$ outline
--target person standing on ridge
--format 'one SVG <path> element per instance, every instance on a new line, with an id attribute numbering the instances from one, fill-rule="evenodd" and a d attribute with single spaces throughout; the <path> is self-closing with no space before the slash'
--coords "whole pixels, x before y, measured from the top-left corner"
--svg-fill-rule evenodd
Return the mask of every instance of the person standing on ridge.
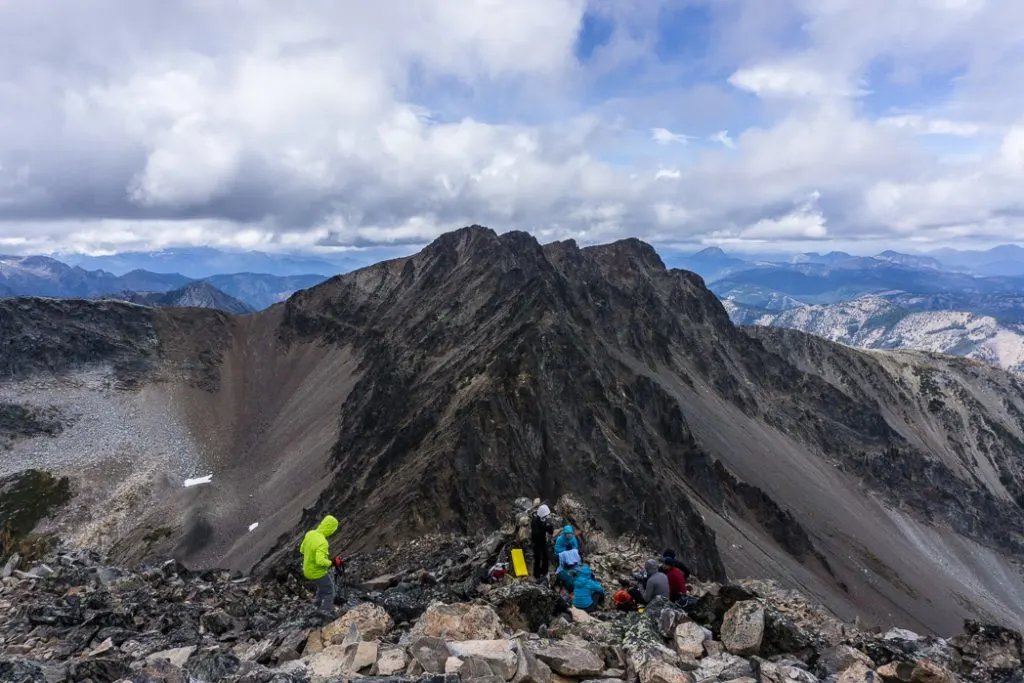
<path id="1" fill-rule="evenodd" d="M 339 523 L 333 515 L 326 515 L 317 528 L 306 533 L 299 549 L 303 556 L 303 576 L 314 584 L 316 591 L 314 603 L 318 611 L 333 615 L 334 587 L 333 579 L 328 573 L 332 566 L 341 566 L 342 562 L 340 556 L 330 557 L 327 539 L 337 531 Z"/>
<path id="2" fill-rule="evenodd" d="M 531 517 L 531 541 L 534 558 L 534 577 L 539 582 L 548 575 L 550 559 L 548 547 L 548 537 L 554 533 L 554 529 L 550 519 L 550 508 L 543 503 Z"/>

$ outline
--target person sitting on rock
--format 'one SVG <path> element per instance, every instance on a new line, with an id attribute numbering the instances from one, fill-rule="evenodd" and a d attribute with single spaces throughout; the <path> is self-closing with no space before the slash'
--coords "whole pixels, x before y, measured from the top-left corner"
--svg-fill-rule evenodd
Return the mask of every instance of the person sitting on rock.
<path id="1" fill-rule="evenodd" d="M 306 533 L 299 549 L 303 556 L 303 576 L 313 583 L 316 589 L 314 603 L 318 611 L 333 615 L 334 587 L 333 579 L 328 573 L 332 566 L 340 565 L 341 557 L 331 558 L 327 539 L 337 531 L 339 523 L 333 515 L 326 515 L 317 528 Z"/>
<path id="2" fill-rule="evenodd" d="M 581 557 L 578 550 L 574 549 L 569 549 L 558 553 L 559 564 L 557 570 L 560 571 L 569 565 L 576 566 L 582 564 Z"/>
<path id="3" fill-rule="evenodd" d="M 691 572 L 687 565 L 677 558 L 676 553 L 673 549 L 665 549 L 662 554 L 662 563 L 668 567 L 673 567 L 679 569 L 683 575 L 684 579 L 688 579 L 691 574 Z"/>
<path id="4" fill-rule="evenodd" d="M 648 604 L 654 600 L 657 596 L 663 596 L 668 599 L 669 597 L 669 585 L 667 576 L 660 569 L 657 560 L 653 559 L 649 559 L 645 564 L 645 569 L 647 577 L 642 596 L 644 604 Z"/>
<path id="5" fill-rule="evenodd" d="M 566 525 L 556 533 L 555 545 L 554 546 L 556 554 L 572 549 L 579 550 L 579 541 L 575 534 L 572 525 Z"/>
<path id="6" fill-rule="evenodd" d="M 577 574 L 578 562 L 570 562 L 560 568 L 556 575 L 557 579 L 557 585 L 564 587 L 567 591 L 571 592 L 574 587 Z"/>
<path id="7" fill-rule="evenodd" d="M 676 602 L 687 594 L 687 587 L 686 578 L 682 570 L 678 567 L 667 563 L 663 561 L 662 571 L 666 574 L 669 586 L 669 598 L 672 602 Z"/>
<path id="8" fill-rule="evenodd" d="M 603 604 L 605 596 L 605 590 L 593 577 L 591 568 L 585 565 L 579 567 L 576 571 L 576 577 L 573 588 L 573 606 L 584 611 L 590 611 Z"/>
<path id="9" fill-rule="evenodd" d="M 548 537 L 554 533 L 554 529 L 550 519 L 550 508 L 543 503 L 531 517 L 531 528 L 530 532 L 534 561 L 534 576 L 536 580 L 541 581 L 548 576 L 549 569 L 549 554 Z"/>

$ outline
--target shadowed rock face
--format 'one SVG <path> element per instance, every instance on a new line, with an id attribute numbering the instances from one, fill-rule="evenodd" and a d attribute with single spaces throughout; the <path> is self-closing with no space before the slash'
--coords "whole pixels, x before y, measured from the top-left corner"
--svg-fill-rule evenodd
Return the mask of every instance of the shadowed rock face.
<path id="1" fill-rule="evenodd" d="M 651 246 L 633 239 L 584 249 L 569 241 L 542 246 L 525 233 L 498 234 L 479 225 L 443 235 L 419 253 L 334 278 L 262 313 L 238 319 L 215 311 L 170 311 L 94 302 L 41 302 L 1 321 L 14 334 L 27 325 L 43 343 L 14 345 L 6 376 L 70 371 L 97 358 L 125 370 L 126 388 L 168 391 L 202 454 L 202 470 L 181 477 L 213 472 L 213 484 L 164 494 L 138 517 L 140 538 L 160 529 L 158 544 L 123 542 L 121 555 L 172 553 L 193 565 L 265 570 L 290 561 L 302 532 L 329 512 L 342 519 L 331 552 L 353 553 L 435 532 L 475 533 L 501 525 L 505 500 L 575 494 L 593 511 L 596 525 L 612 534 L 642 533 L 657 547 L 675 547 L 699 577 L 771 576 L 812 591 L 839 613 L 888 620 L 893 613 L 920 631 L 951 630 L 971 614 L 1018 625 L 1024 621 L 1019 603 L 1022 526 L 1024 387 L 1000 371 L 920 356 L 869 355 L 819 340 L 737 328 L 698 275 L 665 268 Z M 66 348 L 56 340 L 68 319 L 77 326 Z"/>

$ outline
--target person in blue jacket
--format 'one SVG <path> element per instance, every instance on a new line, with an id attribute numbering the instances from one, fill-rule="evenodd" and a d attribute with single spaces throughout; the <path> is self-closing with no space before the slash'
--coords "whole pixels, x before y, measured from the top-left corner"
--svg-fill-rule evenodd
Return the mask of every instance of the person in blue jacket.
<path id="1" fill-rule="evenodd" d="M 605 596 L 605 589 L 593 577 L 591 567 L 583 565 L 577 568 L 575 581 L 573 589 L 573 607 L 584 610 L 590 610 L 602 603 Z"/>
<path id="2" fill-rule="evenodd" d="M 579 541 L 575 534 L 572 526 L 566 525 L 558 534 L 554 547 L 556 554 L 563 552 L 570 549 L 574 549 L 579 550 Z"/>

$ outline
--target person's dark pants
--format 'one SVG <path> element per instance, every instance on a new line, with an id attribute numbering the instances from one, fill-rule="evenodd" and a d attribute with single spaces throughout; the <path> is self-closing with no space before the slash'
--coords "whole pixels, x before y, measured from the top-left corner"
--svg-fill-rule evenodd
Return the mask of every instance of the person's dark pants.
<path id="1" fill-rule="evenodd" d="M 550 559 L 547 548 L 546 542 L 537 542 L 535 541 L 533 545 L 534 565 L 534 577 L 539 579 L 548 575 L 550 564 Z"/>
<path id="2" fill-rule="evenodd" d="M 314 602 L 317 610 L 323 612 L 330 613 L 334 613 L 334 583 L 333 578 L 330 573 L 313 581 L 316 591 Z"/>

